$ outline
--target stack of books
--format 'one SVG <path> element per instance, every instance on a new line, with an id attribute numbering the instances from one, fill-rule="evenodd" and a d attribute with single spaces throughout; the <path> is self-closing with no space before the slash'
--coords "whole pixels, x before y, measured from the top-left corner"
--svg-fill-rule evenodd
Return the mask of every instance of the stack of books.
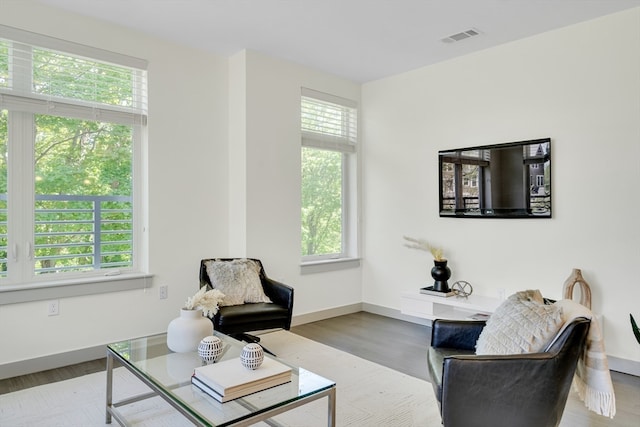
<path id="1" fill-rule="evenodd" d="M 247 369 L 241 363 L 239 358 L 232 359 L 196 368 L 191 379 L 191 383 L 220 402 L 226 402 L 253 393 L 286 383 L 291 381 L 292 368 L 266 356 L 261 366 L 254 370 Z"/>

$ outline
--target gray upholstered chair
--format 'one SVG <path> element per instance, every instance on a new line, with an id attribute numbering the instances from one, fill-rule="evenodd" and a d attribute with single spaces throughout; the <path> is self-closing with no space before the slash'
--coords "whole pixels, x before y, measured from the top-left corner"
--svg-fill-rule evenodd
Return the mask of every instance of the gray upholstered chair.
<path id="1" fill-rule="evenodd" d="M 578 360 L 584 349 L 590 322 L 587 318 L 577 318 L 571 322 L 543 352 L 511 355 L 475 355 L 475 345 L 485 324 L 485 321 L 470 321 L 438 320 L 433 321 L 431 345 L 428 350 L 428 367 L 434 391 L 439 405 L 444 427 L 547 427 L 556 426 L 560 423 Z"/>

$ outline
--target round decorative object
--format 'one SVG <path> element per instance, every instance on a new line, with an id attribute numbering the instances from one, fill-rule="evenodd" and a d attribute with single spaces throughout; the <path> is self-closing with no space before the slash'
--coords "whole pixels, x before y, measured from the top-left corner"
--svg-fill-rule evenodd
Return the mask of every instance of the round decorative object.
<path id="1" fill-rule="evenodd" d="M 242 364 L 245 368 L 250 369 L 257 369 L 262 363 L 264 359 L 264 350 L 259 344 L 255 343 L 251 343 L 244 346 L 241 353 L 240 358 Z"/>
<path id="2" fill-rule="evenodd" d="M 223 348 L 222 342 L 219 337 L 213 336 L 207 336 L 200 341 L 198 348 L 198 352 L 200 356 L 204 361 L 208 363 L 215 362 L 222 352 Z"/>
<path id="3" fill-rule="evenodd" d="M 203 313 L 202 309 L 186 309 L 182 308 L 180 313 L 180 317 L 174 319 L 169 323 L 167 331 L 167 345 L 171 351 L 180 353 L 196 351 L 200 342 L 204 337 L 212 335 L 213 331 L 213 324 L 209 318 L 203 317 Z"/>
<path id="4" fill-rule="evenodd" d="M 452 290 L 457 297 L 465 297 L 465 298 L 472 294 L 473 290 L 472 285 L 469 283 L 465 281 L 456 281 L 452 286 Z"/>
<path id="5" fill-rule="evenodd" d="M 431 270 L 431 275 L 434 280 L 433 290 L 439 292 L 449 292 L 450 290 L 447 280 L 451 277 L 451 271 L 447 264 L 447 260 L 434 260 L 434 266 Z"/>

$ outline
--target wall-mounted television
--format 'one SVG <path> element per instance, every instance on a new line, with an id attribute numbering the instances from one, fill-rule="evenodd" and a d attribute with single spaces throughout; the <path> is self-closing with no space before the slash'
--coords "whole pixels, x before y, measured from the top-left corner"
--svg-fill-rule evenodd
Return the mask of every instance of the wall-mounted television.
<path id="1" fill-rule="evenodd" d="M 439 208 L 441 217 L 481 218 L 552 218 L 551 191 L 551 138 L 540 139 L 479 146 L 439 151 Z"/>

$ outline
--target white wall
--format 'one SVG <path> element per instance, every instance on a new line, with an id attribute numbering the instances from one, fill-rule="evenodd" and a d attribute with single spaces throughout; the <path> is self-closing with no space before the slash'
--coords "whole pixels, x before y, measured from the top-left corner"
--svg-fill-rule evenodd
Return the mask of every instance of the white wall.
<path id="1" fill-rule="evenodd" d="M 226 253 L 227 249 L 227 88 L 227 59 L 145 37 L 133 32 L 74 15 L 46 8 L 28 1 L 0 2 L 0 23 L 19 28 L 147 59 L 149 63 L 149 216 L 150 270 L 155 276 L 148 289 L 60 299 L 60 316 L 47 317 L 46 301 L 0 306 L 0 365 L 100 345 L 125 338 L 163 332 L 171 319 L 177 316 L 184 300 L 198 289 L 198 268 L 200 258 Z M 169 299 L 160 301 L 158 296 L 158 284 L 169 285 Z"/>
<path id="2" fill-rule="evenodd" d="M 229 59 L 175 45 L 128 30 L 42 6 L 29 0 L 0 3 L 0 23 L 149 60 L 149 268 L 154 277 L 147 290 L 60 299 L 60 316 L 47 317 L 46 301 L 0 306 L 0 343 L 13 343 L 0 351 L 0 367 L 21 361 L 97 346 L 125 338 L 163 332 L 171 319 L 177 316 L 185 300 L 197 290 L 199 259 L 215 256 L 249 256 L 262 259 L 268 275 L 296 287 L 294 316 L 360 303 L 362 299 L 360 268 L 304 276 L 300 275 L 300 128 L 299 121 L 300 87 L 304 86 L 359 101 L 361 85 L 251 52 L 242 52 Z M 169 299 L 159 300 L 158 285 L 169 285 Z"/>
<path id="3" fill-rule="evenodd" d="M 238 113 L 242 120 L 231 120 L 230 134 L 246 136 L 233 140 L 231 144 L 244 144 L 245 157 L 236 156 L 230 166 L 231 171 L 245 169 L 244 179 L 235 180 L 238 185 L 232 184 L 231 194 L 246 194 L 246 212 L 238 218 L 244 222 L 243 226 L 235 225 L 238 234 L 230 236 L 230 247 L 238 246 L 237 239 L 247 239 L 244 243 L 245 253 L 231 253 L 235 256 L 247 256 L 261 259 L 269 276 L 295 287 L 294 316 L 360 303 L 362 299 L 360 268 L 308 275 L 300 275 L 301 230 L 300 221 L 301 156 L 300 145 L 300 102 L 301 86 L 358 101 L 360 97 L 360 85 L 294 64 L 265 56 L 254 51 L 243 51 L 231 58 L 232 67 L 244 77 L 244 87 L 237 81 L 231 93 L 243 97 L 240 101 L 232 94 L 230 105 L 244 104 L 246 108 Z M 238 147 L 233 146 L 230 151 L 237 151 Z"/>
<path id="4" fill-rule="evenodd" d="M 477 294 L 497 296 L 498 288 L 505 288 L 509 294 L 522 289 L 540 289 L 545 296 L 561 299 L 563 283 L 574 268 L 580 268 L 593 291 L 593 310 L 604 315 L 607 353 L 622 358 L 640 361 L 640 349 L 631 332 L 629 312 L 640 318 L 640 288 L 637 284 L 637 267 L 640 263 L 640 228 L 638 224 L 640 168 L 640 8 L 547 33 L 362 86 L 365 150 L 363 195 L 365 264 L 363 270 L 363 302 L 400 309 L 400 292 L 427 285 L 432 262 L 428 254 L 403 248 L 403 235 L 425 238 L 444 249 L 453 273 L 450 283 L 460 279 L 471 282 Z M 546 137 L 552 137 L 553 220 L 458 219 L 438 217 L 437 150 Z"/>
<path id="5" fill-rule="evenodd" d="M 640 180 L 640 58 L 640 12 L 636 10 L 561 30 L 362 86 L 247 50 L 229 59 L 190 49 L 26 1 L 0 2 L 0 23 L 143 58 L 149 59 L 149 210 L 150 270 L 155 276 L 148 290 L 61 299 L 59 317 L 47 317 L 45 301 L 0 306 L 0 343 L 11 343 L 0 348 L 0 365 L 90 347 L 125 338 L 164 331 L 185 300 L 196 290 L 199 259 L 211 256 L 250 256 L 263 259 L 268 275 L 296 287 L 295 316 L 362 302 L 398 310 L 400 292 L 422 286 L 428 278 L 429 257 L 402 247 L 402 234 L 424 237 L 443 246 L 453 268 L 453 280 L 464 279 L 473 283 L 477 293 L 494 295 L 499 287 L 514 290 L 537 287 L 550 297 L 560 297 L 562 283 L 574 267 L 581 268 L 593 289 L 594 310 L 605 315 L 607 350 L 618 357 L 640 360 L 628 323 L 628 312 L 639 314 L 640 289 L 633 284 L 633 270 L 640 259 L 639 228 L 633 217 L 640 204 L 633 191 Z M 299 101 L 301 85 L 359 101 L 362 89 L 363 155 L 364 268 L 301 276 L 299 266 L 300 237 L 299 212 L 300 166 Z M 554 220 L 441 220 L 437 214 L 437 153 L 439 149 L 548 136 L 553 138 Z M 169 300 L 158 300 L 158 285 L 169 284 Z M 600 169 L 598 181 L 586 174 Z M 583 200 L 597 200 L 605 203 L 584 205 Z M 616 210 L 603 207 L 616 202 Z"/>

